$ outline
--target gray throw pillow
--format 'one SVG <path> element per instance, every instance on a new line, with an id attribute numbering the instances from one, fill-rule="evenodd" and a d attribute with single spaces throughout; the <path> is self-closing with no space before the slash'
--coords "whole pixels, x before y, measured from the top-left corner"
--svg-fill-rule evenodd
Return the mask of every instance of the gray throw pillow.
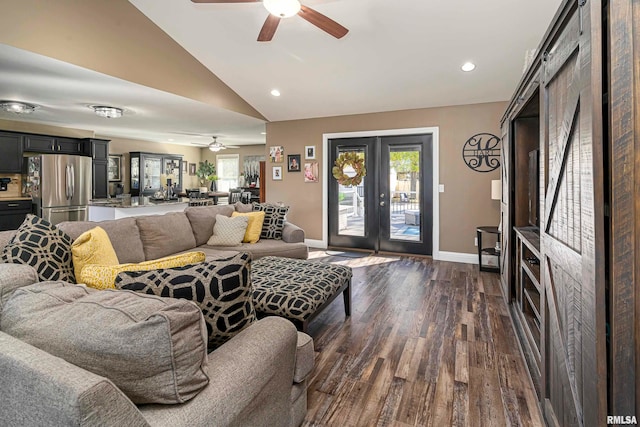
<path id="1" fill-rule="evenodd" d="M 264 204 L 257 203 L 253 203 L 253 211 L 265 211 L 265 216 L 260 237 L 267 239 L 272 239 L 281 240 L 282 238 L 284 225 L 289 207 L 287 206 L 280 206 L 263 203 Z"/>
<path id="2" fill-rule="evenodd" d="M 130 290 L 167 297 L 188 299 L 197 303 L 202 311 L 207 326 L 209 351 L 214 350 L 256 320 L 253 302 L 250 275 L 250 254 L 240 253 L 233 256 L 182 267 L 143 272 L 122 272 L 118 274 L 115 284 L 116 288 Z"/>
<path id="3" fill-rule="evenodd" d="M 72 260 L 71 247 L 72 241 L 70 237 L 49 222 L 32 214 L 28 214 L 12 239 L 3 250 L 2 261 L 6 263 L 25 264 L 32 266 L 37 272 L 39 280 L 43 281 L 52 280 L 59 280 L 69 282 L 75 282 Z"/>
<path id="4" fill-rule="evenodd" d="M 207 245 L 214 246 L 241 246 L 248 224 L 249 218 L 245 216 L 229 217 L 222 215 L 216 215 L 216 221 L 213 227 L 213 233 L 207 242 Z"/>

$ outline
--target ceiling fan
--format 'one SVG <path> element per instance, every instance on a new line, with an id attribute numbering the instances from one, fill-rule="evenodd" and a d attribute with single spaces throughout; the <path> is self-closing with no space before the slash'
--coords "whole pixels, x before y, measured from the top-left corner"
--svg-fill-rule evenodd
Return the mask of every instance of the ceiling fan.
<path id="1" fill-rule="evenodd" d="M 322 14 L 309 7 L 300 4 L 299 0 L 263 0 L 263 4 L 270 14 L 268 16 L 259 34 L 257 41 L 262 42 L 271 41 L 281 19 L 297 15 L 329 34 L 339 39 L 348 34 L 348 29 Z M 195 3 L 249 3 L 260 2 L 261 0 L 190 0 Z"/>
<path id="2" fill-rule="evenodd" d="M 217 141 L 217 136 L 213 136 L 213 142 L 209 143 L 208 147 L 210 151 L 216 152 L 229 148 L 240 148 L 237 146 L 226 145 L 222 143 Z"/>

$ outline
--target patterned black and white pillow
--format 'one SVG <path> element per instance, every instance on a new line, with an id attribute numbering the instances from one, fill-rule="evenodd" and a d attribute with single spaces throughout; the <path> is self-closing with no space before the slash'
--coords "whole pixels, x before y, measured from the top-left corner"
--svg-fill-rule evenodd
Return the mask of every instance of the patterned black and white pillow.
<path id="1" fill-rule="evenodd" d="M 2 261 L 6 263 L 25 264 L 32 266 L 37 272 L 40 281 L 62 281 L 76 283 L 73 269 L 71 248 L 72 240 L 68 235 L 49 222 L 35 215 L 28 214 L 12 239 L 4 248 L 2 254 Z"/>
<path id="2" fill-rule="evenodd" d="M 265 218 L 262 227 L 260 238 L 281 240 L 282 238 L 284 225 L 289 207 L 287 206 L 280 206 L 263 203 L 253 203 L 253 211 L 265 211 Z"/>
<path id="3" fill-rule="evenodd" d="M 120 272 L 116 278 L 115 286 L 119 289 L 126 289 L 164 297 L 181 298 L 193 301 L 199 305 L 207 325 L 209 351 L 213 350 L 231 338 L 256 320 L 253 302 L 250 275 L 251 256 L 246 253 L 239 253 L 234 256 L 181 267 L 142 272 Z"/>

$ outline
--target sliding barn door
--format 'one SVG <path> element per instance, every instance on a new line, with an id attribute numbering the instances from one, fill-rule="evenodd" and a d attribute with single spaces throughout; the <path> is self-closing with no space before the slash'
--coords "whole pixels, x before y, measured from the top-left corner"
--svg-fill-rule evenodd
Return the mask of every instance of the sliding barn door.
<path id="1" fill-rule="evenodd" d="M 543 371 L 543 409 L 549 425 L 576 426 L 603 425 L 606 421 L 606 387 L 604 259 L 602 122 L 600 52 L 600 1 L 577 1 L 543 57 L 544 116 L 545 125 L 541 152 L 544 188 L 541 197 L 541 265 L 547 305 L 544 311 Z"/>

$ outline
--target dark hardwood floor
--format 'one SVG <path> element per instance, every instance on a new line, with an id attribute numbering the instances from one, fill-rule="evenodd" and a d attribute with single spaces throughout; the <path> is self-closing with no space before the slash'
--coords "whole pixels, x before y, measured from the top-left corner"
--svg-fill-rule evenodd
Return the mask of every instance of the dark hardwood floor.
<path id="1" fill-rule="evenodd" d="M 355 258 L 329 256 L 323 251 L 311 251 L 310 259 L 347 265 L 353 267 L 352 298 L 352 316 L 345 321 L 343 300 L 338 298 L 310 324 L 309 333 L 315 340 L 316 363 L 308 388 L 308 412 L 303 426 L 517 426 L 543 426 L 532 384 L 526 372 L 506 306 L 500 292 L 497 274 L 481 272 L 473 265 L 434 261 L 429 258 L 378 256 Z"/>

